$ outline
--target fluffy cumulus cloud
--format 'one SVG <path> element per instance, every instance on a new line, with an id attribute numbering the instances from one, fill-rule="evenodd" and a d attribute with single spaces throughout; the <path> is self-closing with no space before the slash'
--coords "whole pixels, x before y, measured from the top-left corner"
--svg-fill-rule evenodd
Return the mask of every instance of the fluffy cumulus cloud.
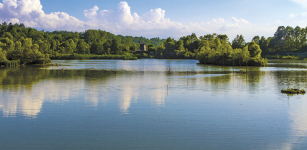
<path id="1" fill-rule="evenodd" d="M 111 32 L 117 34 L 151 37 L 159 36 L 164 38 L 169 36 L 174 37 L 178 37 L 190 34 L 194 32 L 200 35 L 215 33 L 224 34 L 233 34 L 229 37 L 233 37 L 237 34 L 243 34 L 251 33 L 251 31 L 255 31 L 252 26 L 250 22 L 244 19 L 232 17 L 233 18 L 225 19 L 221 18 L 213 19 L 210 21 L 185 24 L 185 25 L 180 22 L 176 22 L 172 21 L 168 18 L 165 18 L 165 10 L 161 9 L 162 8 L 153 9 L 147 12 L 140 16 L 136 13 L 132 13 L 130 8 L 127 2 L 120 2 L 116 10 L 99 10 L 99 7 L 95 6 L 93 8 L 84 11 L 84 15 L 90 20 L 86 24 L 86 26 L 103 29 Z M 254 32 L 251 34 L 255 35 L 259 34 L 259 29 L 258 32 Z M 260 30 L 260 33 L 264 33 L 268 30 Z M 248 38 L 252 38 L 250 34 Z M 272 34 L 275 32 L 269 32 Z"/>
<path id="2" fill-rule="evenodd" d="M 69 29 L 69 27 L 81 28 L 84 26 L 84 22 L 81 21 L 74 17 L 68 15 L 67 13 L 63 12 L 54 12 L 46 15 L 42 9 L 42 6 L 40 2 L 40 0 L 2 0 L 3 3 L 0 3 L 0 21 L 2 22 L 7 21 L 5 22 L 19 23 L 23 23 L 27 26 L 43 28 L 48 29 Z"/>
<path id="3" fill-rule="evenodd" d="M 116 34 L 131 34 L 139 36 L 142 34 L 146 34 L 148 35 L 152 33 L 157 33 L 157 31 L 163 32 L 172 28 L 179 29 L 185 27 L 180 23 L 171 21 L 165 18 L 165 11 L 160 8 L 152 10 L 146 13 L 142 16 L 140 16 L 136 13 L 131 13 L 131 9 L 127 2 L 119 2 L 117 9 L 113 10 L 100 10 L 96 5 L 91 9 L 84 11 L 84 15 L 89 19 L 85 24 L 90 27 L 98 28 L 106 30 Z"/>
<path id="4" fill-rule="evenodd" d="M 223 34 L 228 34 L 230 38 L 234 37 L 238 34 L 248 35 L 246 37 L 251 39 L 251 36 L 259 34 L 264 35 L 270 30 L 269 34 L 273 34 L 275 29 L 273 30 L 266 28 L 267 29 L 256 30 L 254 25 L 253 27 L 250 22 L 244 19 L 232 17 L 227 19 L 219 18 L 204 22 L 192 22 L 188 24 L 183 24 L 180 22 L 171 21 L 169 18 L 165 18 L 165 10 L 161 9 L 162 8 L 153 9 L 141 15 L 131 12 L 131 9 L 127 2 L 124 1 L 120 2 L 115 10 L 100 10 L 97 5 L 92 8 L 84 11 L 84 15 L 89 20 L 82 21 L 64 12 L 55 12 L 48 14 L 44 14 L 40 0 L 1 0 L 4 2 L 0 4 L 0 21 L 3 22 L 3 21 L 15 23 L 23 23 L 27 26 L 48 30 L 62 30 L 83 31 L 87 29 L 99 29 L 108 31 L 115 34 L 151 37 L 162 37 L 164 38 L 170 36 L 176 38 L 193 33 L 194 32 L 199 36 L 201 35 L 214 33 Z"/>

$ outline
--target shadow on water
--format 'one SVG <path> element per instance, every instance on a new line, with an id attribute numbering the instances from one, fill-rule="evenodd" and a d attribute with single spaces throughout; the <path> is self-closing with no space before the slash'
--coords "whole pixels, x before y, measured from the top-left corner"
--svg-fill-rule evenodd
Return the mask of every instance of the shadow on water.
<path id="1" fill-rule="evenodd" d="M 298 70 L 296 71 L 278 71 L 274 72 L 274 76 L 275 76 L 277 80 L 277 84 L 284 89 L 293 88 L 299 89 L 304 88 L 306 88 L 307 84 L 307 71 L 302 70 Z"/>
<path id="2" fill-rule="evenodd" d="M 305 60 L 291 60 L 273 59 L 275 60 L 270 60 L 268 66 L 269 67 L 275 67 L 290 68 L 305 69 L 307 68 L 307 61 Z"/>
<path id="3" fill-rule="evenodd" d="M 87 80 L 107 80 L 107 79 L 116 77 L 116 75 L 120 74 L 124 74 L 128 75 L 131 73 L 127 72 L 108 71 L 100 70 L 91 70 L 87 69 L 77 70 L 55 70 L 41 69 L 37 67 L 18 67 L 14 68 L 1 68 L 0 71 L 0 85 L 2 89 L 4 89 L 10 87 L 16 87 L 20 86 L 31 87 L 32 84 L 37 83 L 40 81 L 48 79 L 53 79 L 62 80 L 69 79 L 84 78 Z"/>

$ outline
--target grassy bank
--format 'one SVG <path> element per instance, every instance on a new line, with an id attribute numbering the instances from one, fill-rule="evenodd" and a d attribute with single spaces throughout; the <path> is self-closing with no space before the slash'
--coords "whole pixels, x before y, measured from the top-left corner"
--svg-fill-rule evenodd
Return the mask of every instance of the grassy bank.
<path id="1" fill-rule="evenodd" d="M 95 59 L 112 59 L 129 60 L 137 60 L 137 57 L 133 55 L 102 55 L 86 54 L 87 55 L 79 54 L 58 54 L 56 55 L 51 55 L 50 58 L 56 60 L 78 60 Z"/>
<path id="2" fill-rule="evenodd" d="M 274 55 L 266 55 L 264 56 L 263 57 L 263 58 L 272 59 L 290 59 L 297 60 L 304 59 L 304 57 L 300 56 L 294 56 L 286 55 L 288 56 Z"/>

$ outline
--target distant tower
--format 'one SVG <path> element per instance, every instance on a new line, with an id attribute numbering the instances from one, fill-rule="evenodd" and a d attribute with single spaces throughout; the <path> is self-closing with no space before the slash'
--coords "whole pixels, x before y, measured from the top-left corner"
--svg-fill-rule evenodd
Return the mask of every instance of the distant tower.
<path id="1" fill-rule="evenodd" d="M 146 48 L 146 44 L 142 43 L 140 43 L 140 50 L 143 51 L 147 51 Z"/>

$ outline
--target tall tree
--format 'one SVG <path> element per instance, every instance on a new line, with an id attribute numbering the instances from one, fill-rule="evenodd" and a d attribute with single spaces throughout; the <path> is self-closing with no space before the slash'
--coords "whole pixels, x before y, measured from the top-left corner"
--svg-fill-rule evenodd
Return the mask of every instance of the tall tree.
<path id="1" fill-rule="evenodd" d="M 241 49 L 245 47 L 246 43 L 243 36 L 241 35 L 237 35 L 236 37 L 232 42 L 232 47 L 233 49 L 240 48 Z"/>
<path id="2" fill-rule="evenodd" d="M 89 47 L 89 45 L 82 39 L 78 41 L 77 46 L 77 50 L 79 54 L 90 54 Z"/>

